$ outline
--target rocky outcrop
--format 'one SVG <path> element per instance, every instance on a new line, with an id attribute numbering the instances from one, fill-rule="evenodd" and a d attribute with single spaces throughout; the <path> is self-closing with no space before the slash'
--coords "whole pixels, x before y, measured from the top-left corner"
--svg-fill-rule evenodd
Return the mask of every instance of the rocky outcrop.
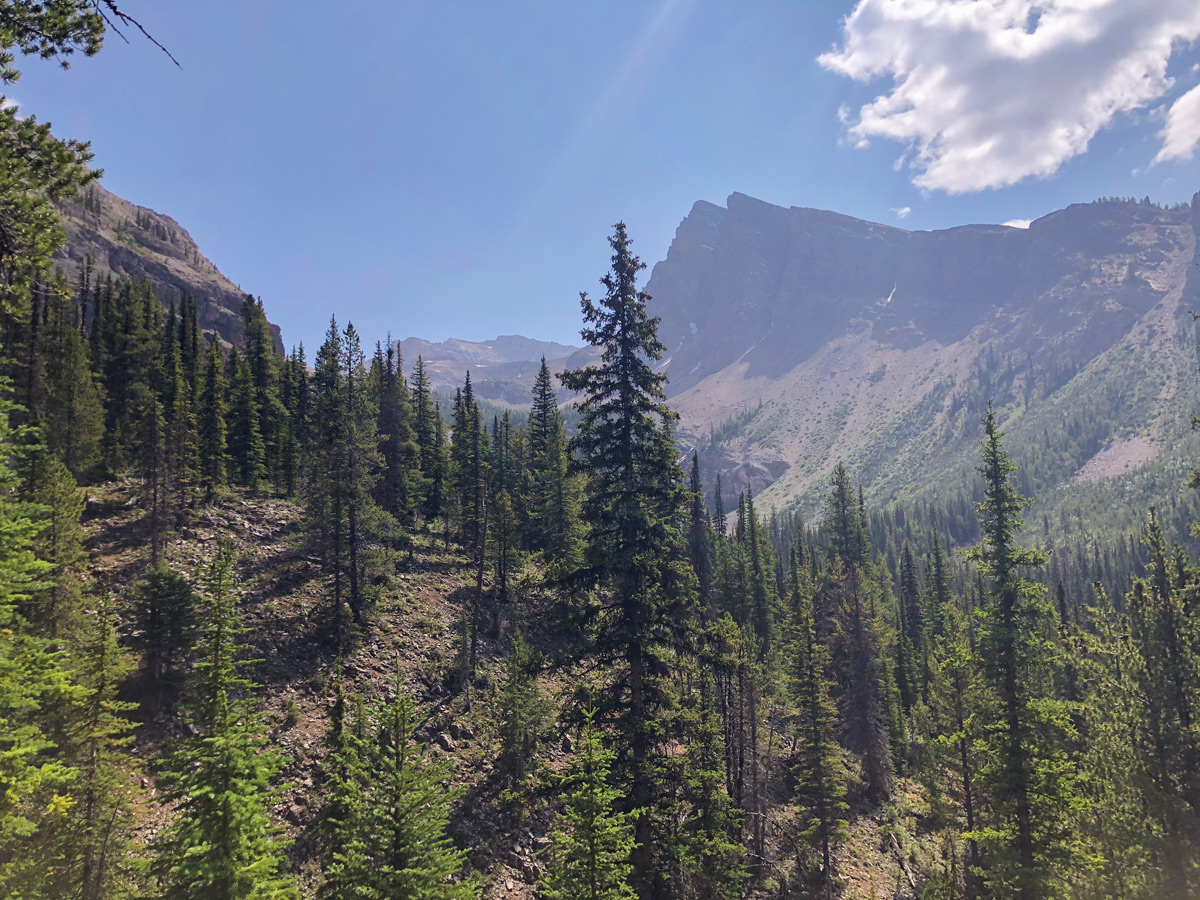
<path id="1" fill-rule="evenodd" d="M 95 280 L 110 274 L 117 278 L 149 281 L 163 304 L 176 303 L 187 293 L 197 298 L 200 324 L 205 331 L 214 332 L 229 344 L 241 342 L 240 311 L 246 294 L 205 257 L 186 229 L 171 217 L 128 202 L 95 183 L 73 199 L 59 204 L 60 221 L 67 234 L 67 244 L 55 254 L 55 262 L 74 283 L 86 258 L 91 256 Z M 278 327 L 273 327 L 279 349 L 283 344 Z"/>

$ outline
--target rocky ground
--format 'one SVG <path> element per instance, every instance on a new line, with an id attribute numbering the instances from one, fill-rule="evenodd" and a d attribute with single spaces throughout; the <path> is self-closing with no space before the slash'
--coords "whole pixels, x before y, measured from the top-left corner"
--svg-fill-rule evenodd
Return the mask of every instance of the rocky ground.
<path id="1" fill-rule="evenodd" d="M 390 693 L 396 674 L 420 708 L 419 734 L 431 757 L 449 762 L 453 786 L 461 793 L 452 821 L 452 835 L 484 878 L 485 898 L 534 898 L 556 803 L 552 774 L 565 768 L 573 734 L 564 726 L 554 726 L 540 754 L 539 767 L 527 784 L 510 786 L 495 767 L 499 744 L 491 709 L 509 631 L 519 624 L 534 645 L 553 656 L 558 638 L 556 604 L 527 577 L 498 633 L 481 640 L 478 678 L 469 691 L 454 690 L 452 674 L 461 643 L 459 625 L 474 592 L 474 574 L 466 559 L 428 532 L 416 535 L 411 560 L 403 557 L 399 573 L 378 586 L 379 596 L 366 626 L 340 658 L 344 688 L 370 699 Z M 237 556 L 235 580 L 252 656 L 259 660 L 250 671 L 261 691 L 271 743 L 285 756 L 275 813 L 292 843 L 291 858 L 309 897 L 318 881 L 315 826 L 321 800 L 319 787 L 339 659 L 330 634 L 332 584 L 308 549 L 300 525 L 302 509 L 288 501 L 231 495 L 193 513 L 164 546 L 167 563 L 198 585 L 222 535 L 231 537 Z M 850 841 L 838 854 L 850 897 L 912 897 L 912 872 L 928 853 L 910 820 L 916 799 L 903 795 L 888 814 L 856 819 Z M 130 484 L 114 484 L 91 489 L 85 524 L 93 574 L 108 579 L 121 597 L 147 564 L 143 513 L 134 503 Z M 169 813 L 157 802 L 156 761 L 172 739 L 186 732 L 183 717 L 133 674 L 126 697 L 138 703 L 135 753 L 144 763 L 143 800 L 138 810 L 140 838 L 151 839 Z M 778 750 L 767 832 L 771 855 L 787 863 L 794 858 L 794 820 L 786 805 L 786 769 Z M 546 690 L 557 699 L 565 696 L 574 675 L 556 669 L 546 680 Z"/>

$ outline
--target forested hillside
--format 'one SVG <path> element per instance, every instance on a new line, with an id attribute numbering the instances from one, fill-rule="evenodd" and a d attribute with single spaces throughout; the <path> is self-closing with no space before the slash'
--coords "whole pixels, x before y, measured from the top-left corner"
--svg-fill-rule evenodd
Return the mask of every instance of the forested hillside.
<path id="1" fill-rule="evenodd" d="M 90 153 L 0 103 L 0 336 L 0 897 L 209 900 L 537 897 L 549 900 L 888 897 L 930 900 L 1190 899 L 1200 891 L 1200 563 L 1166 536 L 1160 511 L 1148 506 L 1109 541 L 1080 542 L 1068 522 L 1029 515 L 1029 494 L 1088 441 L 1086 379 L 1059 414 L 1035 453 L 1009 452 L 1034 407 L 1011 407 L 1011 361 L 996 357 L 977 370 L 979 398 L 955 413 L 978 435 L 969 465 L 947 466 L 936 445 L 897 479 L 945 487 L 938 499 L 876 505 L 831 444 L 811 514 L 765 510 L 752 485 L 726 484 L 679 444 L 679 417 L 668 404 L 668 352 L 625 224 L 615 224 L 600 295 L 580 298 L 585 361 L 556 373 L 540 362 L 523 417 L 483 404 L 469 375 L 442 406 L 421 356 L 405 360 L 387 334 L 366 336 L 332 316 L 320 347 L 281 351 L 261 300 L 245 295 L 228 330 L 208 331 L 195 297 L 160 297 L 153 282 L 116 273 L 70 281 L 55 271 L 53 253 L 67 238 L 55 206 L 93 191 Z M 6 49 L 51 57 L 98 50 L 112 4 L 0 6 L 26 27 L 0 31 Z M 1104 381 L 1186 423 L 1192 395 L 1162 389 L 1179 374 L 1126 368 Z M 1180 493 L 1200 488 L 1200 473 L 1180 465 L 1156 475 Z M 1153 347 L 1190 346 L 1172 311 Z M 1183 501 L 1169 511 L 1175 529 L 1191 524 Z M 1181 353 L 1158 362 L 1195 369 Z"/>

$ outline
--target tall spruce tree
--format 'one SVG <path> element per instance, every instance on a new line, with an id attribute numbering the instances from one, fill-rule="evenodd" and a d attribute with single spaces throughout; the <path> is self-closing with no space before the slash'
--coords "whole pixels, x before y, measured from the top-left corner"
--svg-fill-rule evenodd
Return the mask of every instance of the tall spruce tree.
<path id="1" fill-rule="evenodd" d="M 607 293 L 598 303 L 581 293 L 584 341 L 600 349 L 600 364 L 561 373 L 563 385 L 578 394 L 579 427 L 572 445 L 580 469 L 589 475 L 583 516 L 590 527 L 586 569 L 607 598 L 588 608 L 593 655 L 615 665 L 614 682 L 607 694 L 620 744 L 628 761 L 623 777 L 630 786 L 630 806 L 638 810 L 634 860 L 639 896 L 649 897 L 654 889 L 655 842 L 648 813 L 662 789 L 654 774 L 664 723 L 660 720 L 670 701 L 670 674 L 677 652 L 687 638 L 684 624 L 695 610 L 694 582 L 678 520 L 684 493 L 671 430 L 674 414 L 666 405 L 662 386 L 666 376 L 650 367 L 664 349 L 657 336 L 658 320 L 646 314 L 647 294 L 637 288 L 637 274 L 645 266 L 632 252 L 624 224 L 619 222 L 609 242 L 613 252 L 611 271 L 601 279 Z"/>
<path id="2" fill-rule="evenodd" d="M 833 852 L 848 834 L 846 793 L 848 777 L 840 748 L 836 743 L 837 712 L 831 697 L 831 679 L 829 651 L 816 635 L 815 594 L 793 553 L 791 573 L 790 669 L 797 706 L 796 749 L 792 770 L 796 779 L 796 801 L 800 811 L 800 836 L 806 846 L 801 861 L 801 876 L 818 884 L 826 899 L 834 896 L 836 870 Z"/>
<path id="3" fill-rule="evenodd" d="M 989 407 L 983 421 L 984 438 L 980 441 L 985 497 L 978 507 L 984 541 L 972 552 L 988 590 L 978 642 L 989 684 L 989 702 L 984 704 L 986 760 L 981 773 L 988 786 L 989 825 L 980 835 L 987 861 L 987 886 L 995 894 L 1029 900 L 1060 895 L 1065 875 L 1075 862 L 1065 814 L 1078 803 L 1073 766 L 1063 747 L 1072 725 L 1063 703 L 1053 694 L 1054 644 L 1048 637 L 1054 618 L 1043 587 L 1022 576 L 1022 571 L 1042 567 L 1046 552 L 1020 547 L 1016 537 L 1023 524 L 1021 512 L 1031 502 L 1020 496 L 1012 482 L 1016 468 L 1003 446 L 994 411 Z"/>
<path id="4" fill-rule="evenodd" d="M 204 365 L 204 371 L 201 386 L 198 426 L 198 438 L 199 482 L 209 500 L 226 484 L 227 471 L 226 464 L 228 450 L 226 416 L 226 386 L 223 363 L 218 342 L 215 335 L 211 338 Z"/>

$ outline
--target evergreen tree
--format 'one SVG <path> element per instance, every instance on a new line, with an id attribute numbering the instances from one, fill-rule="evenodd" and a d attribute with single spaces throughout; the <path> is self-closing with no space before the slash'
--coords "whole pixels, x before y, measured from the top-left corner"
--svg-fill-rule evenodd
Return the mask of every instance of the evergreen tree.
<path id="1" fill-rule="evenodd" d="M 342 767 L 341 781 L 335 785 L 335 803 L 341 812 L 333 824 L 335 852 L 320 896 L 334 900 L 345 898 L 380 900 L 401 897 L 417 900 L 468 900 L 479 896 L 477 879 L 465 876 L 465 852 L 455 849 L 446 834 L 450 805 L 456 795 L 447 786 L 447 766 L 427 763 L 413 737 L 415 711 L 397 674 L 393 687 L 393 698 L 376 706 L 378 730 L 374 740 L 350 738 L 339 762 Z M 347 761 L 347 752 L 361 754 L 357 760 Z"/>
<path id="2" fill-rule="evenodd" d="M 613 753 L 602 745 L 600 733 L 593 723 L 593 713 L 589 713 L 572 768 L 563 785 L 570 793 L 553 831 L 551 856 L 547 873 L 542 882 L 542 894 L 549 900 L 630 900 L 636 895 L 628 883 L 633 873 L 629 859 L 635 847 L 632 814 L 618 811 L 622 794 L 610 784 Z"/>
<path id="3" fill-rule="evenodd" d="M 831 697 L 830 663 L 828 650 L 818 638 L 816 629 L 814 593 L 799 571 L 799 564 L 794 558 L 792 566 L 791 670 L 798 710 L 795 759 L 793 763 L 797 803 L 800 808 L 801 838 L 816 861 L 815 874 L 825 898 L 834 897 L 835 873 L 833 852 L 848 834 L 846 791 L 848 776 L 836 739 L 837 713 Z M 807 869 L 810 856 L 806 853 L 800 862 Z"/>
<path id="4" fill-rule="evenodd" d="M 441 416 L 431 397 L 431 390 L 423 359 L 418 355 L 412 378 L 412 406 L 414 435 L 418 446 L 421 481 L 419 492 L 423 498 L 423 513 L 428 518 L 433 518 L 444 513 L 441 505 L 442 453 L 443 436 L 439 434 Z"/>
<path id="5" fill-rule="evenodd" d="M 228 455 L 237 483 L 247 488 L 252 494 L 257 493 L 267 474 L 266 459 L 266 446 L 261 430 L 258 394 L 248 362 L 236 346 L 230 350 L 226 365 L 226 379 L 228 386 Z"/>
<path id="6" fill-rule="evenodd" d="M 1053 694 L 1053 642 L 1046 639 L 1053 614 L 1044 598 L 1044 588 L 1021 576 L 1021 570 L 1043 566 L 1046 553 L 1018 546 L 1016 536 L 1023 524 L 1021 510 L 1030 504 L 1013 486 L 1015 467 L 1003 446 L 993 411 L 989 408 L 983 422 L 985 437 L 981 442 L 985 498 L 978 507 L 985 542 L 972 553 L 989 588 L 979 638 L 981 655 L 987 664 L 990 700 L 984 707 L 987 756 L 981 775 L 988 786 L 989 827 L 980 834 L 987 860 L 988 886 L 993 893 L 1026 899 L 1058 896 L 1063 877 L 1074 863 L 1064 813 L 1077 803 L 1073 767 L 1062 746 L 1072 726 L 1062 703 Z"/>
<path id="7" fill-rule="evenodd" d="M 210 343 L 204 368 L 200 399 L 200 411 L 198 423 L 198 440 L 199 480 L 209 501 L 226 483 L 227 436 L 225 395 L 227 390 L 219 346 L 215 334 Z"/>
<path id="8" fill-rule="evenodd" d="M 636 819 L 638 848 L 632 861 L 639 876 L 639 895 L 649 897 L 654 879 L 654 842 L 648 814 L 661 790 L 654 773 L 662 716 L 672 690 L 668 677 L 676 651 L 685 641 L 684 623 L 694 610 L 694 581 L 677 521 L 684 493 L 671 430 L 674 414 L 666 405 L 662 386 L 666 375 L 654 372 L 648 362 L 661 358 L 663 346 L 657 337 L 658 320 L 646 314 L 647 294 L 636 287 L 636 276 L 644 266 L 632 253 L 623 222 L 609 240 L 613 251 L 611 272 L 602 279 L 607 295 L 597 303 L 580 294 L 585 323 L 581 336 L 601 352 L 600 364 L 560 374 L 564 386 L 578 394 L 579 426 L 573 445 L 580 468 L 589 474 L 583 515 L 590 527 L 586 568 L 608 597 L 588 610 L 594 653 L 601 661 L 616 663 L 615 680 L 606 697 L 617 717 L 618 745 L 627 751 L 631 806 L 641 810 Z"/>
<path id="9" fill-rule="evenodd" d="M 578 539 L 576 485 L 568 473 L 569 463 L 566 431 L 553 386 L 549 368 L 543 356 L 533 391 L 533 402 L 529 422 L 530 484 L 526 501 L 530 549 L 543 552 L 548 562 L 569 568 L 576 563 Z"/>
<path id="10" fill-rule="evenodd" d="M 280 766 L 277 756 L 263 749 L 267 741 L 257 703 L 252 698 L 256 686 L 240 674 L 246 663 L 239 658 L 245 647 L 237 642 L 242 631 L 232 591 L 233 545 L 225 538 L 210 569 L 200 617 L 201 642 L 197 648 L 195 734 L 185 739 L 173 756 L 168 774 L 169 793 L 175 817 L 157 839 L 154 872 L 161 882 L 163 900 L 273 900 L 299 896 L 285 872 L 286 860 L 276 826 L 270 822 L 269 811 L 273 793 L 268 785 Z"/>
<path id="11" fill-rule="evenodd" d="M 14 428 L 10 421 L 16 407 L 9 399 L 10 382 L 0 377 L 0 893 L 10 897 L 51 898 L 57 893 L 48 883 L 49 867 L 37 842 L 37 835 L 55 831 L 66 820 L 70 807 L 68 792 L 73 773 L 55 752 L 56 743 L 46 717 L 75 695 L 62 665 L 61 655 L 49 639 L 36 633 L 19 612 L 32 602 L 34 595 L 49 588 L 52 565 L 37 556 L 34 548 L 46 509 L 23 498 L 20 480 L 10 461 L 30 444 L 26 427 Z"/>
<path id="12" fill-rule="evenodd" d="M 537 679 L 542 663 L 540 655 L 534 652 L 518 629 L 513 636 L 510 648 L 505 660 L 505 676 L 501 684 L 497 707 L 497 716 L 501 741 L 500 766 L 512 782 L 519 782 L 532 770 L 551 708 L 551 704 L 540 689 Z"/>
<path id="13" fill-rule="evenodd" d="M 826 604 L 837 637 L 834 660 L 842 690 L 839 700 L 843 713 L 843 733 L 848 747 L 862 756 L 862 767 L 868 795 L 877 800 L 890 796 L 894 776 L 889 742 L 886 695 L 875 616 L 873 595 L 868 603 L 867 593 L 877 590 L 868 570 L 870 550 L 861 503 L 855 495 L 845 468 L 839 464 L 834 470 L 823 530 L 829 537 L 833 563 L 828 573 L 824 589 Z"/>
<path id="14" fill-rule="evenodd" d="M 77 681 L 83 692 L 79 698 L 73 750 L 78 759 L 78 773 L 72 786 L 73 810 L 61 835 L 65 849 L 65 885 L 83 900 L 103 900 L 132 895 L 137 881 L 137 871 L 130 865 L 133 854 L 133 806 L 135 799 L 130 776 L 137 768 L 128 748 L 133 739 L 133 725 L 126 717 L 137 705 L 117 699 L 121 678 L 129 670 L 118 643 L 116 606 L 106 585 L 93 592 L 93 605 L 85 614 L 84 635 L 80 652 L 81 669 Z"/>
<path id="15" fill-rule="evenodd" d="M 133 587 L 133 607 L 136 630 L 132 640 L 133 646 L 141 652 L 143 672 L 156 686 L 160 703 L 172 690 L 194 641 L 195 611 L 196 602 L 191 585 L 180 575 L 161 563 L 149 567 Z"/>
<path id="16" fill-rule="evenodd" d="M 702 603 L 710 603 L 713 581 L 713 547 L 711 535 L 711 525 L 705 504 L 699 464 L 698 455 L 693 453 L 689 483 L 690 505 L 690 517 L 688 535 L 688 544 L 692 567 L 696 574 L 699 586 L 699 595 Z"/>
<path id="17" fill-rule="evenodd" d="M 421 502 L 420 450 L 412 424 L 412 412 L 407 384 L 404 378 L 402 360 L 398 355 L 397 347 L 389 336 L 385 351 L 377 347 L 376 360 L 372 368 L 378 372 L 378 418 L 377 427 L 383 460 L 383 471 L 377 487 L 377 499 L 380 507 L 399 520 L 408 520 Z"/>
<path id="18" fill-rule="evenodd" d="M 88 347 L 75 323 L 69 301 L 56 293 L 52 298 L 53 310 L 45 337 L 45 394 L 41 424 L 47 447 L 59 457 L 78 481 L 92 474 L 100 459 L 100 446 L 103 435 L 104 411 L 100 390 L 93 375 Z"/>

